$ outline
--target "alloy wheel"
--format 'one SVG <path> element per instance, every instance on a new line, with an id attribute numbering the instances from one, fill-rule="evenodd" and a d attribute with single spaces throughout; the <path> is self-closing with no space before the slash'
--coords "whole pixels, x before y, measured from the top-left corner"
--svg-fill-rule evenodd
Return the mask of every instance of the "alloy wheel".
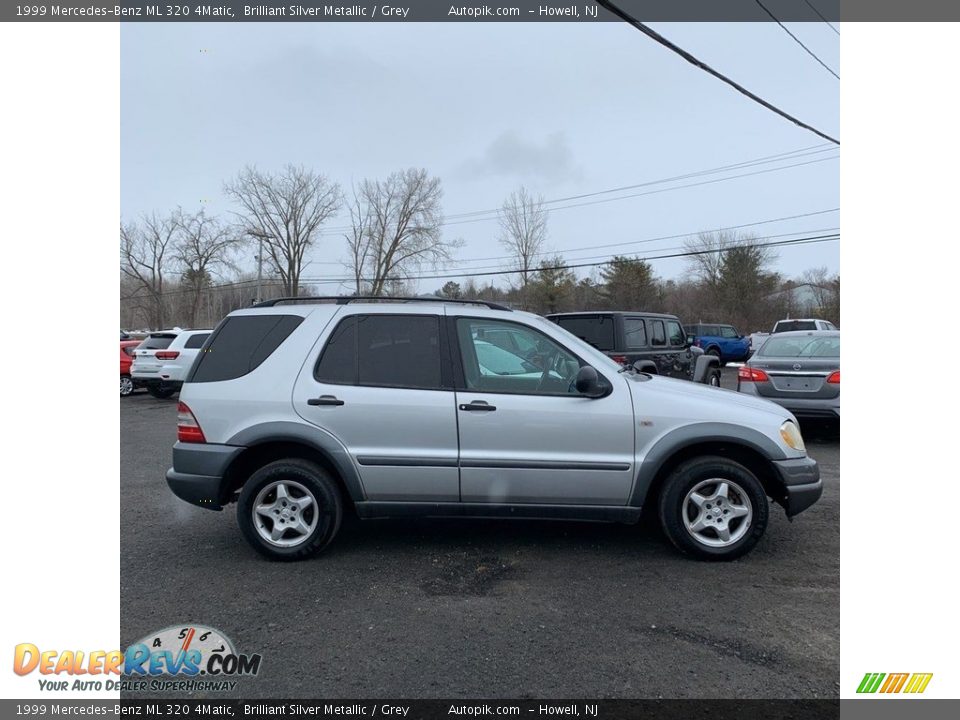
<path id="1" fill-rule="evenodd" d="M 301 483 L 291 480 L 279 480 L 267 484 L 258 494 L 253 505 L 253 524 L 261 538 L 270 545 L 287 548 L 296 546 L 307 540 L 317 527 L 319 516 L 317 501 L 311 492 Z"/>
<path id="2" fill-rule="evenodd" d="M 751 524 L 753 513 L 752 504 L 746 492 L 736 483 L 730 480 L 721 478 L 711 478 L 697 483 L 686 495 L 682 508 L 684 524 L 689 534 L 699 543 L 709 547 L 720 548 L 732 545 L 741 539 L 747 532 Z"/>

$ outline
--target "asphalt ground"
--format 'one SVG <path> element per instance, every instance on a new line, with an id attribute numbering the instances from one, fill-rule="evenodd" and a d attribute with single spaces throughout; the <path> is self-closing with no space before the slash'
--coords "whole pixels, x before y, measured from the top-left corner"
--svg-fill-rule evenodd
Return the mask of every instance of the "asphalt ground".
<path id="1" fill-rule="evenodd" d="M 164 479 L 175 437 L 176 398 L 160 401 L 142 392 L 121 400 L 121 647 L 168 626 L 200 623 L 220 629 L 233 640 L 238 652 L 262 654 L 260 674 L 240 679 L 232 692 L 187 692 L 187 697 L 298 698 L 834 698 L 839 696 L 839 429 L 834 426 L 804 426 L 809 453 L 819 462 L 825 487 L 822 500 L 790 522 L 774 505 L 766 535 L 749 555 L 731 563 L 704 563 L 678 555 L 655 527 L 548 521 L 414 520 L 346 521 L 333 545 L 314 560 L 291 564 L 268 562 L 249 548 L 239 533 L 233 505 L 220 513 L 193 507 L 172 496 Z M 735 386 L 735 369 L 726 368 L 722 384 Z M 129 692 L 127 698 L 165 694 Z"/>

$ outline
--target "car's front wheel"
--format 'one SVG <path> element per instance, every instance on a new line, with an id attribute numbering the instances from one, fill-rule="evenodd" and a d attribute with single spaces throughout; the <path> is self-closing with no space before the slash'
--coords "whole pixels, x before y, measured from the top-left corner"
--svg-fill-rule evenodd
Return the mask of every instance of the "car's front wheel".
<path id="1" fill-rule="evenodd" d="M 338 486 L 328 473 L 314 463 L 299 459 L 278 460 L 259 469 L 249 478 L 240 495 L 237 507 L 239 525 L 246 540 L 261 554 L 271 559 L 286 561 L 304 559 L 319 553 L 331 542 L 339 529 L 343 512 L 343 504 Z"/>
<path id="2" fill-rule="evenodd" d="M 749 469 L 730 459 L 717 456 L 704 456 L 686 461 L 673 470 L 663 486 L 659 501 L 660 521 L 666 535 L 677 548 L 684 552 L 702 559 L 715 560 L 732 560 L 750 551 L 763 535 L 768 521 L 769 506 L 766 494 L 760 482 Z"/>

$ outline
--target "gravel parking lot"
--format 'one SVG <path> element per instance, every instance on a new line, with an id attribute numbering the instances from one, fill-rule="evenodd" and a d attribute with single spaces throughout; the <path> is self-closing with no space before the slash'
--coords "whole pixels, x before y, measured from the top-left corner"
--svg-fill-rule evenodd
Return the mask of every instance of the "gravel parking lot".
<path id="1" fill-rule="evenodd" d="M 233 506 L 218 514 L 176 500 L 163 480 L 175 438 L 176 397 L 161 402 L 141 392 L 121 400 L 121 646 L 169 625 L 197 622 L 221 629 L 242 652 L 263 654 L 260 676 L 242 680 L 236 690 L 215 697 L 465 697 L 562 698 L 729 697 L 837 697 L 839 668 L 839 430 L 822 426 L 804 428 L 810 454 L 819 461 L 825 486 L 821 501 L 790 523 L 776 507 L 764 538 L 747 558 L 724 564 L 699 563 L 679 556 L 655 528 L 570 522 L 447 520 L 347 522 L 327 553 L 307 563 L 279 564 L 261 559 L 240 537 Z M 735 384 L 735 369 L 726 368 L 724 386 Z"/>

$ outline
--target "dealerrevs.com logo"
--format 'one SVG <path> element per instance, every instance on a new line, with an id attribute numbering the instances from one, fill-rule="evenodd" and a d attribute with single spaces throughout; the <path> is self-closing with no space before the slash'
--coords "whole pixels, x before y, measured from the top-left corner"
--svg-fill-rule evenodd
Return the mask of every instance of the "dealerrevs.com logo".
<path id="1" fill-rule="evenodd" d="M 228 637 L 216 629 L 198 624 L 186 624 L 181 626 L 172 626 L 146 636 L 123 651 L 42 650 L 32 643 L 19 643 L 14 650 L 14 672 L 22 677 L 37 672 L 40 691 L 118 690 L 123 691 L 228 691 L 236 688 L 238 676 L 256 676 L 262 663 L 260 654 L 239 654 Z"/>
<path id="2" fill-rule="evenodd" d="M 871 694 L 873 693 L 890 694 L 902 693 L 907 694 L 916 694 L 923 693 L 933 676 L 933 673 L 871 673 L 867 672 L 864 676 L 855 692 Z"/>

